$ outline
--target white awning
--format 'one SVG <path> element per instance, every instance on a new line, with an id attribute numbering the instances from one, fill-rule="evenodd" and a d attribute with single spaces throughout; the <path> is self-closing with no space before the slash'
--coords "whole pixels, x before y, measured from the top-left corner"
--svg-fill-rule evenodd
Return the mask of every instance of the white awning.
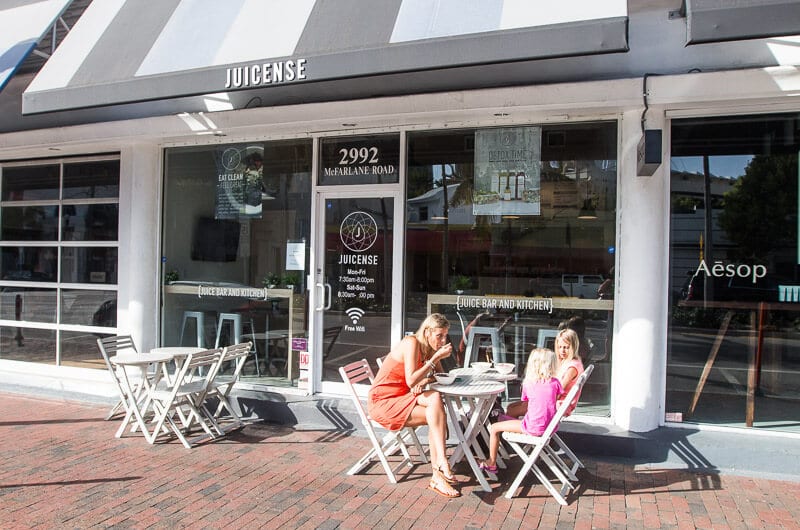
<path id="1" fill-rule="evenodd" d="M 732 1 L 710 0 L 684 0 L 684 7 L 687 20 L 687 44 L 693 44 L 762 38 L 800 34 L 800 2 L 796 0 L 740 0 Z"/>
<path id="2" fill-rule="evenodd" d="M 156 100 L 275 86 L 371 76 L 547 58 L 627 51 L 627 0 L 562 0 L 544 10 L 528 0 L 483 0 L 466 4 L 461 0 L 338 0 L 332 3 L 313 0 L 229 0 L 105 0 L 93 2 L 23 95 L 24 114 Z"/>
<path id="3" fill-rule="evenodd" d="M 45 33 L 55 22 L 64 11 L 71 0 L 6 0 L 0 4 L 0 90 L 2 90 L 21 64 L 42 38 Z"/>

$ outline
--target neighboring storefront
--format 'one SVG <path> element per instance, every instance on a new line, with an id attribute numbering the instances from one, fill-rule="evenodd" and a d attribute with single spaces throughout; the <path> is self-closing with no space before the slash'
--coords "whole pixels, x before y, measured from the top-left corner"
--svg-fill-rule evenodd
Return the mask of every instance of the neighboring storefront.
<path id="1" fill-rule="evenodd" d="M 557 330 L 568 323 L 584 327 L 581 356 L 595 367 L 575 417 L 637 431 L 688 423 L 741 426 L 791 432 L 800 377 L 796 309 L 799 297 L 798 203 L 800 111 L 792 96 L 800 90 L 800 79 L 794 66 L 768 68 L 798 40 L 764 39 L 734 43 L 747 68 L 726 58 L 724 44 L 684 47 L 680 12 L 667 22 L 666 8 L 613 6 L 615 17 L 596 17 L 567 58 L 550 49 L 542 55 L 506 56 L 515 38 L 534 45 L 540 32 L 500 25 L 496 33 L 459 41 L 481 59 L 445 68 L 454 30 L 433 24 L 425 36 L 411 32 L 410 2 L 397 2 L 392 46 L 369 48 L 383 36 L 371 32 L 355 52 L 296 56 L 286 52 L 256 67 L 231 60 L 199 70 L 188 63 L 172 78 L 176 57 L 159 58 L 170 39 L 133 43 L 141 63 L 104 71 L 94 85 L 91 72 L 108 57 L 112 31 L 63 84 L 43 74 L 29 87 L 16 130 L 0 132 L 0 247 L 3 255 L 0 308 L 0 369 L 33 380 L 43 374 L 80 379 L 82 374 L 64 369 L 100 365 L 93 341 L 99 336 L 131 332 L 142 350 L 159 345 L 215 346 L 251 339 L 254 352 L 244 371 L 243 386 L 292 394 L 343 394 L 338 368 L 355 359 L 376 360 L 432 311 L 443 312 L 451 322 L 452 367 L 477 358 L 513 362 L 521 374 L 533 346 L 550 346 Z M 324 14 L 314 2 L 298 2 L 296 48 L 320 52 L 322 36 L 309 34 Z M 402 62 L 434 49 L 419 71 L 355 71 L 380 59 Z M 107 5 L 90 13 L 112 26 L 121 23 Z M 606 35 L 613 44 L 606 55 L 589 56 Z M 475 350 L 466 351 L 469 328 L 481 328 Z M 156 8 L 166 14 L 187 14 L 176 1 Z M 231 91 L 212 94 L 213 76 L 220 76 Z M 684 73 L 703 60 L 715 71 Z M 284 77 L 272 87 L 262 79 L 266 71 Z M 202 96 L 180 91 L 197 81 Z M 576 22 L 560 21 L 574 38 Z M 336 75 L 351 62 L 356 70 L 345 76 Z M 45 127 L 28 126 L 29 119 L 44 119 Z M 788 55 L 782 64 L 800 64 L 798 57 Z M 174 36 L 175 17 L 163 30 Z M 686 40 L 716 38 L 686 33 Z M 651 66 L 663 54 L 664 68 Z M 131 78 L 112 79 L 121 70 Z"/>

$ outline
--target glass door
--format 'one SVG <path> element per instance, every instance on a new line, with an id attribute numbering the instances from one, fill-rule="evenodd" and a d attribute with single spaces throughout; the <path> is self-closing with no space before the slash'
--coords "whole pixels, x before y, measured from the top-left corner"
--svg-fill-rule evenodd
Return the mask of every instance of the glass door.
<path id="1" fill-rule="evenodd" d="M 391 344 L 400 337 L 399 318 L 401 301 L 392 297 L 399 292 L 401 274 L 400 255 L 401 222 L 397 190 L 362 192 L 336 190 L 319 192 L 317 198 L 317 246 L 315 271 L 315 323 L 317 347 L 314 361 L 322 369 L 316 371 L 316 379 L 321 382 L 322 391 L 343 390 L 339 368 L 351 362 L 366 358 L 377 371 L 376 359 L 388 353 Z"/>

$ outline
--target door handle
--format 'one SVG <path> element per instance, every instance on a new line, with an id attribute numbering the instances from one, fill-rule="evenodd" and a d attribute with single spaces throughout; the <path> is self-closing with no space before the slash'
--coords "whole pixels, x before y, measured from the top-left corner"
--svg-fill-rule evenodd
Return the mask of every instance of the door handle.
<path id="1" fill-rule="evenodd" d="M 328 308 L 324 307 L 325 303 L 324 299 L 325 291 L 325 286 L 321 283 L 316 283 L 314 288 L 322 288 L 322 296 L 320 299 L 320 304 L 319 306 L 315 306 L 315 311 L 321 311 Z"/>
<path id="2" fill-rule="evenodd" d="M 327 310 L 331 308 L 332 300 L 332 289 L 330 284 L 325 282 L 324 287 L 326 292 L 327 290 L 327 303 L 324 309 Z"/>

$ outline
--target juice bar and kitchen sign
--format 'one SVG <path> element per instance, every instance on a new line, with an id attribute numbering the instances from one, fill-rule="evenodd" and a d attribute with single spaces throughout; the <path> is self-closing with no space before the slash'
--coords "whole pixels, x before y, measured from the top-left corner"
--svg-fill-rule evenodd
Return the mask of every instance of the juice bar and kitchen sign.
<path id="1" fill-rule="evenodd" d="M 479 130 L 475 134 L 475 154 L 473 194 L 473 215 L 541 215 L 540 181 L 541 141 L 541 127 L 516 127 Z"/>

